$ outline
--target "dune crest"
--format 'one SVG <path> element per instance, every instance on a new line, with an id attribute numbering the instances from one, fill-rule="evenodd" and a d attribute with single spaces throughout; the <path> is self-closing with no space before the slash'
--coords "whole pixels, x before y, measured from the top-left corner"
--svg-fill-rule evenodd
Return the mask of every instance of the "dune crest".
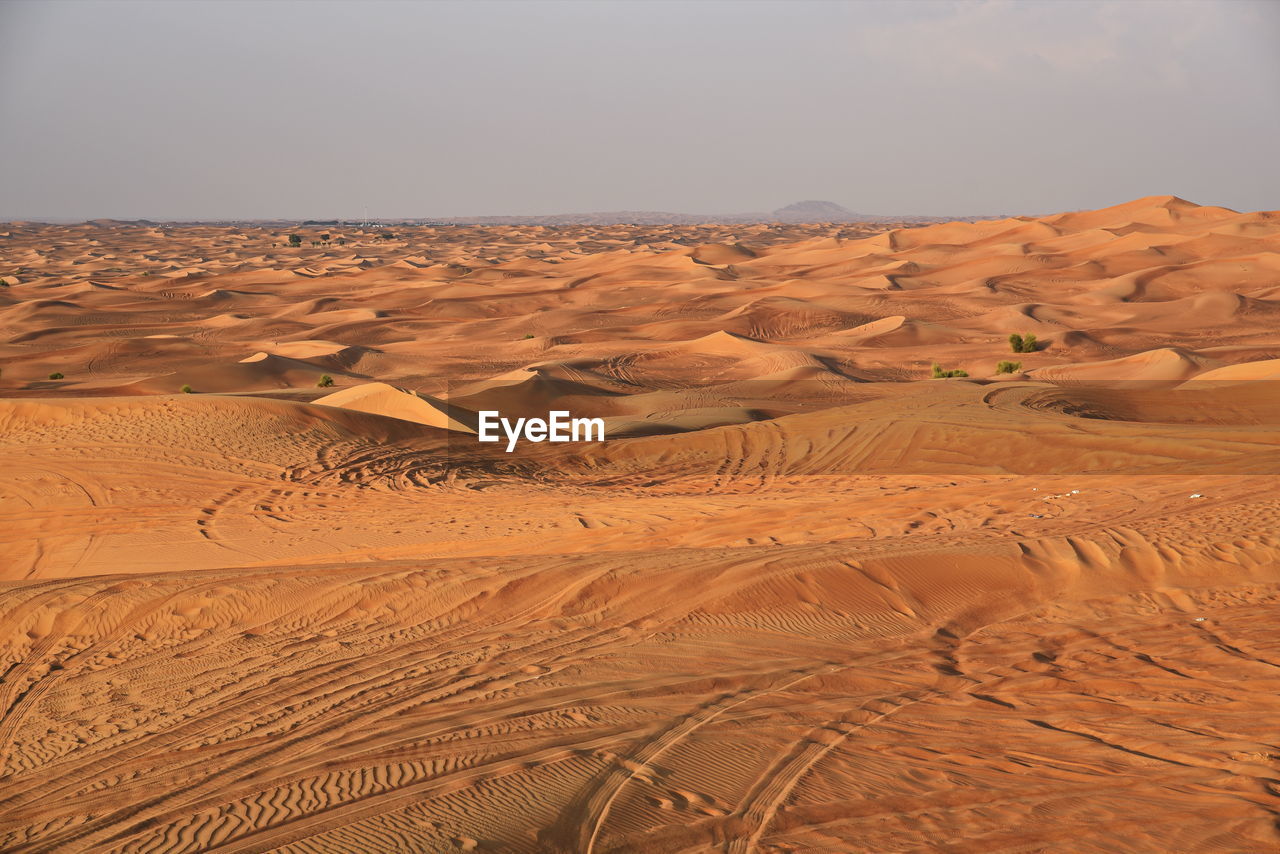
<path id="1" fill-rule="evenodd" d="M 334 407 L 375 414 L 444 429 L 470 433 L 476 433 L 476 414 L 432 397 L 393 387 L 384 383 L 376 382 L 358 385 L 315 399 L 314 404 Z"/>

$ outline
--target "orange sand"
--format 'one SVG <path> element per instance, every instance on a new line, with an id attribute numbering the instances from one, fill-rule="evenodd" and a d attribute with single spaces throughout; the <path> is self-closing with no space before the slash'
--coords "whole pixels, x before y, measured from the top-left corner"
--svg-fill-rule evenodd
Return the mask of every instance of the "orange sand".
<path id="1" fill-rule="evenodd" d="M 1280 212 L 1243 214 L 1156 196 L 1096 212 L 929 226 L 430 227 L 292 229 L 346 244 L 288 249 L 283 231 L 253 227 L 0 226 L 0 358 L 0 850 L 8 852 L 297 852 L 1264 851 L 1280 847 L 1280 752 L 1273 725 L 1280 711 L 1280 393 Z M 532 446 L 515 455 L 474 441 L 475 411 L 487 408 L 538 416 L 555 407 L 606 419 L 612 438 L 602 444 Z M 1040 350 L 1011 354 L 1008 333 L 1035 333 Z M 928 380 L 931 364 L 967 370 L 970 379 Z"/>

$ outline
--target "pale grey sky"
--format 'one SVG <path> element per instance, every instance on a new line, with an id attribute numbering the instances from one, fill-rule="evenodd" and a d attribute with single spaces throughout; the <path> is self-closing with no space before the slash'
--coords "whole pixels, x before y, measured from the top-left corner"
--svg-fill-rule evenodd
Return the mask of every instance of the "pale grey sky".
<path id="1" fill-rule="evenodd" d="M 1280 1 L 1142 0 L 1123 2 L 797 2 L 659 2 L 391 2 L 0 0 L 0 219 L 360 217 L 407 217 L 629 210 L 717 213 L 770 210 L 799 199 L 830 199 L 859 212 L 893 214 L 1038 213 L 1103 206 L 1143 195 L 1167 193 L 1241 209 L 1280 208 Z"/>

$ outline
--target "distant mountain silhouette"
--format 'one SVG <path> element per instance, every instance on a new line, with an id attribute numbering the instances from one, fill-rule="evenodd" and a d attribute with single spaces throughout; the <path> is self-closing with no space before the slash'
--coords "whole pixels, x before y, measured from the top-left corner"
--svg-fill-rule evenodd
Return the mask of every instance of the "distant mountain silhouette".
<path id="1" fill-rule="evenodd" d="M 762 223 L 773 222 L 796 223 L 862 222 L 885 223 L 918 223 L 980 218 L 971 216 L 945 217 L 906 215 L 896 216 L 856 213 L 834 202 L 821 200 L 804 200 L 772 211 L 724 214 L 690 214 L 654 211 L 621 211 L 522 216 L 518 215 L 438 218 L 428 221 L 443 224 L 573 225 L 609 225 L 622 224 L 655 225 L 668 224 L 677 225 L 715 223 Z"/>
<path id="2" fill-rule="evenodd" d="M 797 202 L 778 209 L 772 212 L 774 216 L 783 221 L 817 222 L 822 221 L 842 221 L 856 218 L 865 219 L 866 215 L 859 215 L 836 203 L 830 201 L 816 200 L 806 200 Z"/>

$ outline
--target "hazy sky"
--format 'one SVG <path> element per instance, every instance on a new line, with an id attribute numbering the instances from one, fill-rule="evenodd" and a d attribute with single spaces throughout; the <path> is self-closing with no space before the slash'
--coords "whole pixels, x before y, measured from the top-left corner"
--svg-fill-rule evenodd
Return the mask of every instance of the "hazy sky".
<path id="1" fill-rule="evenodd" d="M 830 199 L 859 212 L 936 214 L 1039 213 L 1103 206 L 1143 195 L 1168 193 L 1240 209 L 1280 209 L 1280 2 L 1143 0 L 1124 2 L 653 2 L 318 2 L 0 0 L 0 219 L 361 217 L 434 216 L 624 210 L 707 212 L 767 211 L 799 199 Z"/>

